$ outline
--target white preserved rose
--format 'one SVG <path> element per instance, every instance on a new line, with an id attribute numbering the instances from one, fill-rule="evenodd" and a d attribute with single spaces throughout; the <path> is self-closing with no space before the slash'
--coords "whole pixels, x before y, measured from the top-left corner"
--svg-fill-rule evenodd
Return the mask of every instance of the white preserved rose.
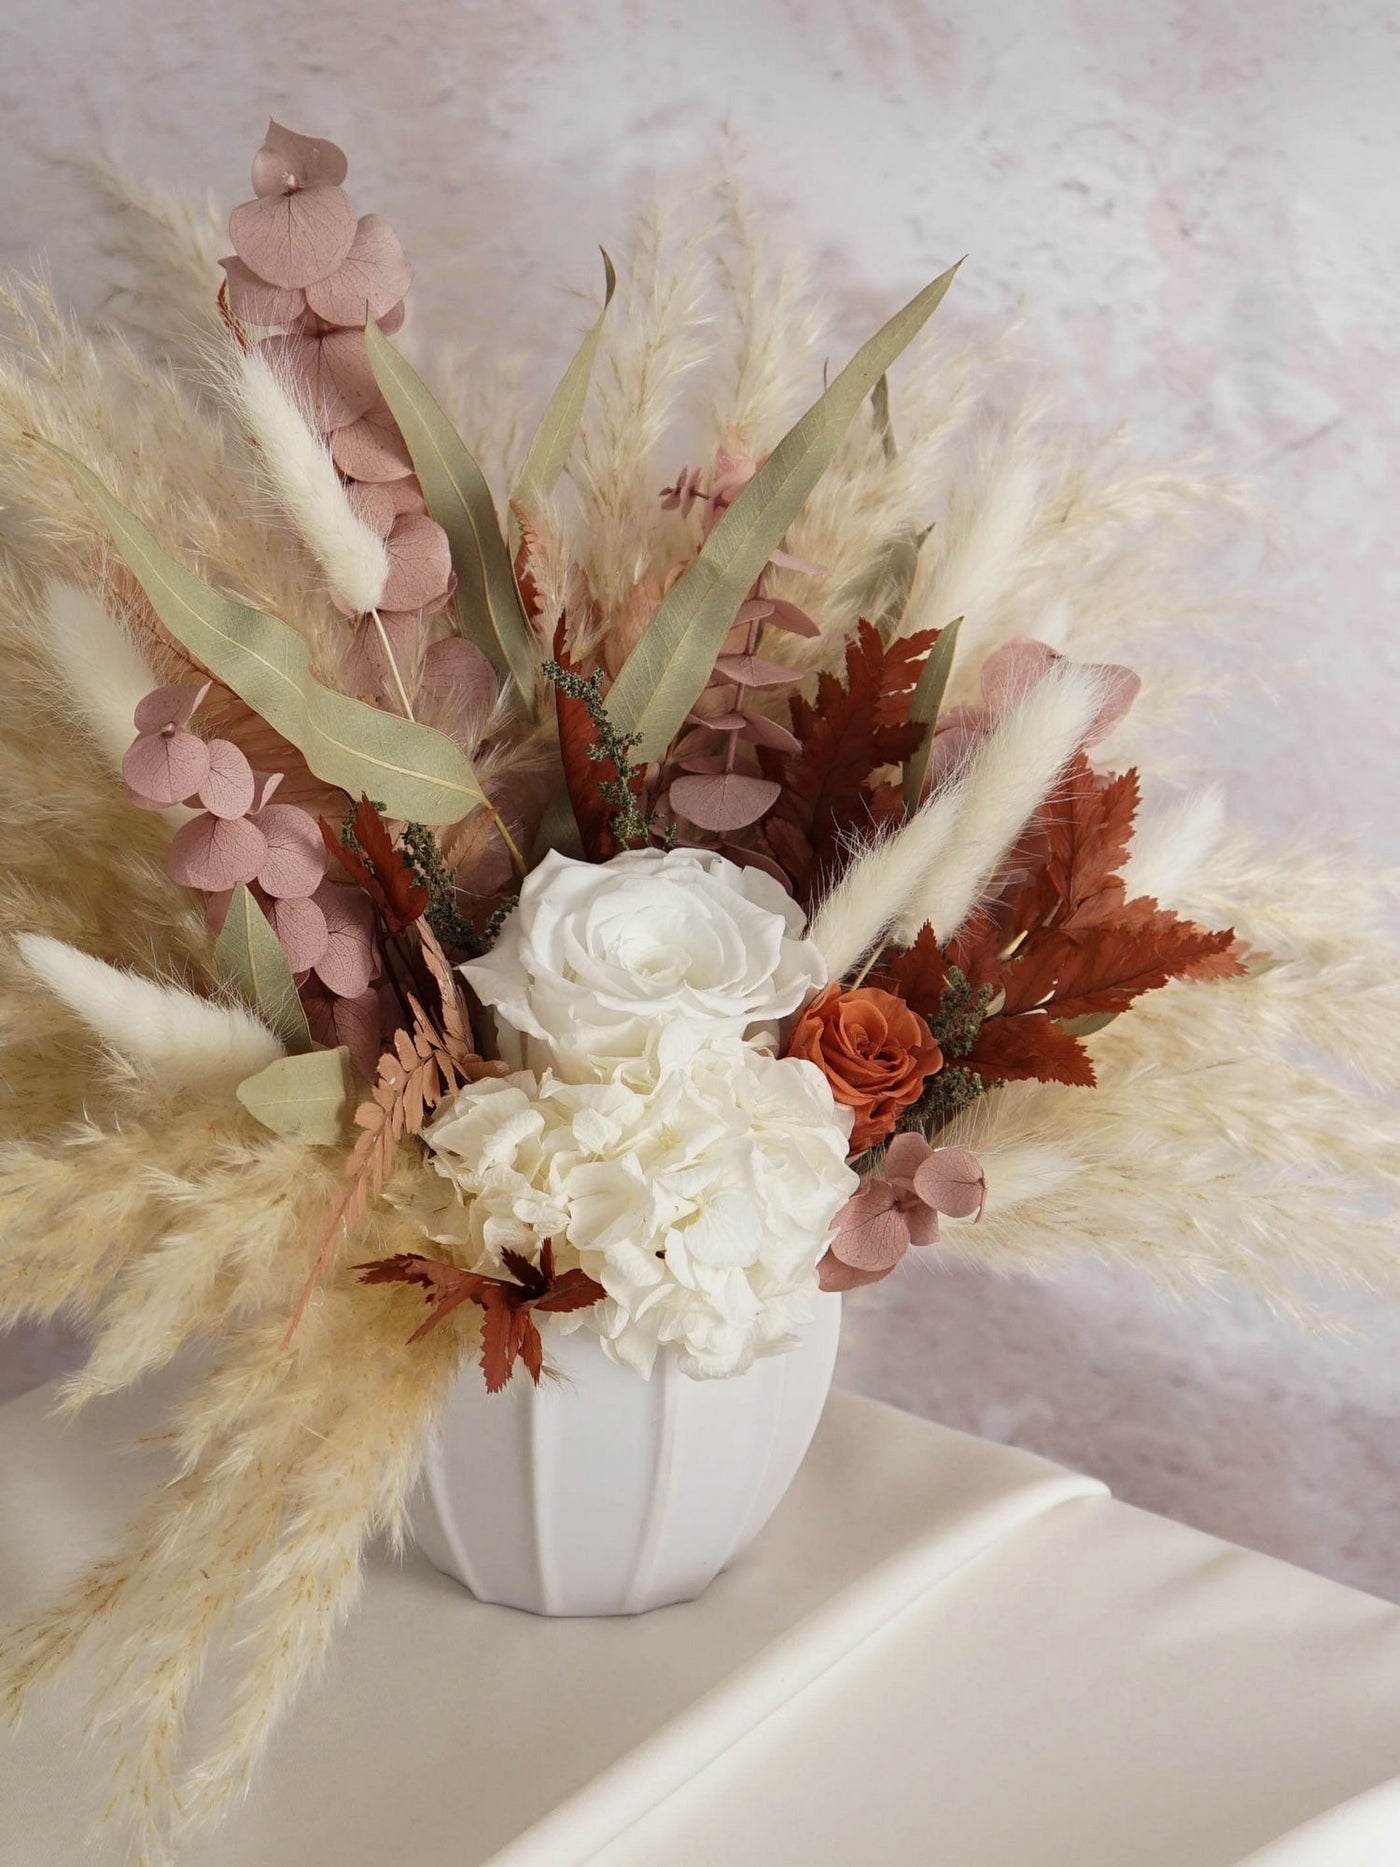
<path id="1" fill-rule="evenodd" d="M 673 1343 L 687 1374 L 720 1377 L 744 1371 L 756 1355 L 784 1348 L 814 1310 L 817 1264 L 832 1236 L 834 1216 L 859 1184 L 846 1159 L 851 1118 L 816 1067 L 733 1043 L 699 1050 L 647 1092 L 620 1082 L 574 1083 L 526 1072 L 467 1085 L 442 1107 L 424 1134 L 436 1169 L 450 1185 L 413 1203 L 419 1224 L 468 1268 L 498 1273 L 505 1248 L 536 1257 L 546 1239 L 553 1239 L 558 1269 L 578 1264 L 608 1292 L 594 1308 L 556 1319 L 561 1327 L 592 1326 L 612 1357 L 649 1376 L 659 1347 Z"/>
<path id="2" fill-rule="evenodd" d="M 820 950 L 802 937 L 803 912 L 774 878 L 703 850 L 623 852 L 605 864 L 579 862 L 553 852 L 530 874 L 493 950 L 460 970 L 496 1016 L 503 1056 L 576 1082 L 619 1079 L 638 1087 L 681 1065 L 706 1043 L 760 1033 L 794 1011 L 827 982 Z"/>

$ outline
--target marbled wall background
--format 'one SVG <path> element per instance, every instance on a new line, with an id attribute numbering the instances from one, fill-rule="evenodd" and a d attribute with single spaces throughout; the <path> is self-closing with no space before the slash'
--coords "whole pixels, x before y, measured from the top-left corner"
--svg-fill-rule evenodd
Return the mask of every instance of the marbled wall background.
<path id="1" fill-rule="evenodd" d="M 265 115 L 331 134 L 351 148 L 356 198 L 389 214 L 419 267 L 418 305 L 439 329 L 469 326 L 487 345 L 541 346 L 542 377 L 560 361 L 550 345 L 571 284 L 591 281 L 597 240 L 616 245 L 654 178 L 698 169 L 733 133 L 784 237 L 813 250 L 852 333 L 959 252 L 971 255 L 957 288 L 963 315 L 1001 322 L 1018 310 L 1078 414 L 1131 425 L 1165 453 L 1200 447 L 1257 480 L 1273 529 L 1218 656 L 1234 683 L 1227 750 L 1217 722 L 1200 724 L 1201 765 L 1226 776 L 1233 808 L 1277 830 L 1358 831 L 1378 857 L 1400 855 L 1395 754 L 1399 705 L 1400 219 L 1400 11 L 1381 0 L 620 0 L 51 0 L 6 0 L 0 12 L 0 133 L 6 153 L 0 259 L 13 264 L 46 250 L 61 295 L 91 309 L 111 276 L 75 163 L 109 151 L 131 172 L 236 203 Z M 1125 1497 L 1400 1596 L 1400 1323 L 1363 1313 L 1349 1342 L 1299 1337 L 1242 1304 L 1174 1311 L 1119 1279 L 1084 1273 L 1047 1290 L 926 1270 L 851 1304 L 846 1380 L 974 1431 L 1014 1439 L 1104 1474 Z M 33 1349 L 0 1346 L 0 1391 L 28 1376 Z"/>

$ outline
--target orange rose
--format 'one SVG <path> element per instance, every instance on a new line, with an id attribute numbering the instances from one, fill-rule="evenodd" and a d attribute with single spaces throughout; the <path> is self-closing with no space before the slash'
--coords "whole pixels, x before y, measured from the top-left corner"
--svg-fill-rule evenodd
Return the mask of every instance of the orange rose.
<path id="1" fill-rule="evenodd" d="M 786 1054 L 812 1062 L 825 1074 L 836 1100 L 856 1112 L 850 1152 L 857 1155 L 893 1132 L 899 1113 L 917 1100 L 928 1077 L 942 1066 L 942 1053 L 926 1022 L 896 996 L 874 987 L 843 988 L 832 984 L 804 1008 L 794 1029 Z"/>

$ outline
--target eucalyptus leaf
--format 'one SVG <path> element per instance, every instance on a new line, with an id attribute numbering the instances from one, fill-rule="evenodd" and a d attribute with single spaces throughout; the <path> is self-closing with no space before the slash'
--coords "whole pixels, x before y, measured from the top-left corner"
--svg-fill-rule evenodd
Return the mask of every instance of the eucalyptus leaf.
<path id="1" fill-rule="evenodd" d="M 931 753 L 936 723 L 950 676 L 962 617 L 957 617 L 943 627 L 924 662 L 910 702 L 909 719 L 924 725 L 927 729 L 917 748 L 905 763 L 903 781 L 904 802 L 907 812 L 913 812 L 919 806 Z"/>
<path id="2" fill-rule="evenodd" d="M 853 418 L 884 372 L 914 338 L 943 299 L 957 270 L 954 266 L 925 288 L 862 347 L 737 495 L 694 560 L 667 595 L 610 689 L 606 706 L 619 733 L 635 736 L 638 761 L 656 759 L 674 737 L 709 677 L 737 610 L 830 462 Z"/>
<path id="3" fill-rule="evenodd" d="M 512 559 L 521 536 L 515 506 L 532 515 L 552 490 L 569 457 L 580 426 L 604 319 L 616 291 L 616 272 L 609 255 L 601 249 L 605 272 L 605 297 L 598 316 L 585 335 L 575 355 L 547 405 L 512 491 L 508 536 Z"/>
<path id="4" fill-rule="evenodd" d="M 89 470 L 60 450 L 53 449 L 103 520 L 122 559 L 137 578 L 163 624 L 206 671 L 227 686 L 276 731 L 299 748 L 313 774 L 357 797 L 365 793 L 380 801 L 386 815 L 435 825 L 457 821 L 486 801 L 469 760 L 448 736 L 330 689 L 311 676 L 306 642 L 280 620 L 213 590 L 161 548 L 147 528 L 120 504 Z"/>
<path id="5" fill-rule="evenodd" d="M 261 1124 L 276 1133 L 315 1146 L 330 1146 L 344 1142 L 360 1092 L 346 1046 L 280 1058 L 237 1086 L 237 1099 Z"/>
<path id="6" fill-rule="evenodd" d="M 870 398 L 875 428 L 881 440 L 883 453 L 887 462 L 893 462 L 897 457 L 897 447 L 892 427 L 888 374 L 883 372 L 872 390 Z"/>
<path id="7" fill-rule="evenodd" d="M 368 353 L 378 384 L 404 437 L 430 513 L 447 534 L 458 581 L 456 604 L 463 635 L 486 653 L 499 673 L 510 677 L 523 697 L 531 699 L 535 685 L 535 656 L 512 565 L 489 488 L 481 470 L 423 380 L 372 321 L 365 330 Z"/>
<path id="8" fill-rule="evenodd" d="M 1062 1030 L 1073 1037 L 1079 1038 L 1089 1036 L 1104 1028 L 1115 1020 L 1120 1014 L 1116 1012 L 1103 1012 L 1058 1021 Z"/>
<path id="9" fill-rule="evenodd" d="M 260 906 L 245 884 L 236 885 L 214 951 L 215 967 L 221 979 L 234 988 L 245 1003 L 282 1038 L 290 1052 L 302 1054 L 312 1050 L 312 1038 L 286 954 Z"/>
<path id="10" fill-rule="evenodd" d="M 531 853 L 531 867 L 535 866 L 552 850 L 576 860 L 583 859 L 585 853 L 581 834 L 567 790 L 562 789 L 554 794 L 544 812 Z"/>

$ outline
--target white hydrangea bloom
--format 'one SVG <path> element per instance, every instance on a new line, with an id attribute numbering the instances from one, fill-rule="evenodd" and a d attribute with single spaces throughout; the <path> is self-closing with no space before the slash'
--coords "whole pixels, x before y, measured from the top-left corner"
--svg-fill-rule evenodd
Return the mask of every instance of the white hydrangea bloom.
<path id="1" fill-rule="evenodd" d="M 533 1255 L 552 1237 L 559 1267 L 577 1263 L 606 1289 L 608 1299 L 559 1323 L 597 1328 L 607 1353 L 648 1376 L 661 1345 L 674 1343 L 686 1372 L 700 1377 L 738 1374 L 760 1353 L 780 1349 L 813 1312 L 818 1262 L 832 1236 L 834 1216 L 859 1183 L 846 1161 L 850 1119 L 815 1066 L 734 1043 L 700 1049 L 649 1090 L 619 1082 L 572 1083 L 526 1072 L 468 1085 L 443 1107 L 424 1135 L 445 1182 L 440 1199 L 420 1199 L 414 1211 L 431 1238 L 455 1246 L 460 1260 L 475 1269 L 497 1271 L 506 1247 Z"/>

